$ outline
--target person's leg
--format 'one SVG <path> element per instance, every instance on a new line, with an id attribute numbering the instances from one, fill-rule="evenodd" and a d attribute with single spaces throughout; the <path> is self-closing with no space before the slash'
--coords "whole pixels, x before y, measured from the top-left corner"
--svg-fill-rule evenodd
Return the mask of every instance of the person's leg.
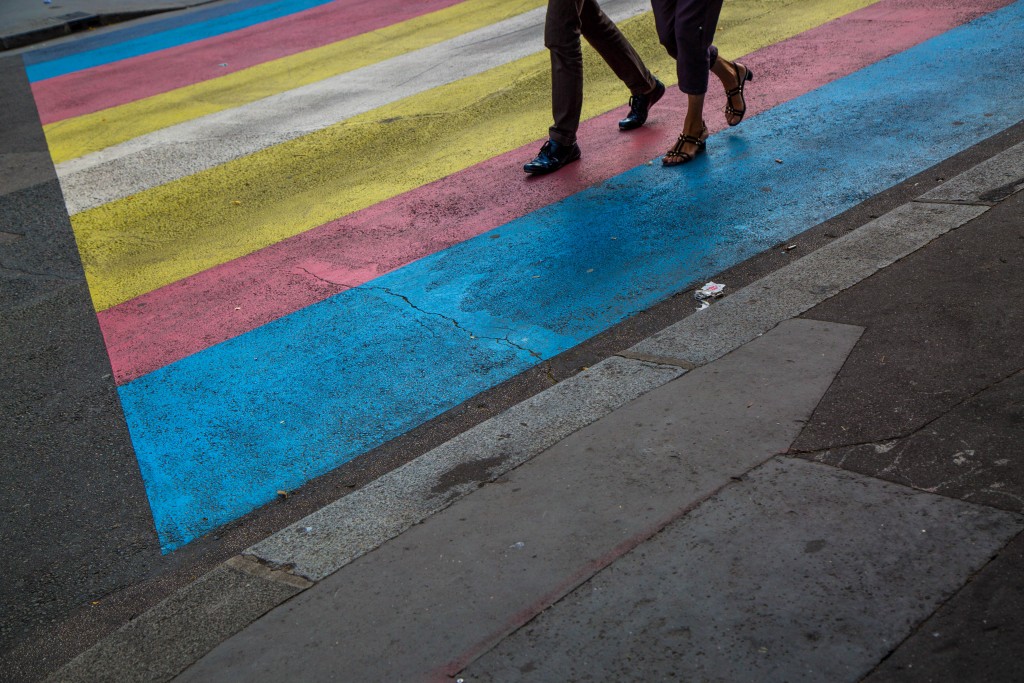
<path id="1" fill-rule="evenodd" d="M 703 141 L 707 135 L 703 117 L 704 98 L 708 87 L 709 72 L 718 59 L 717 48 L 712 44 L 723 0 L 676 0 L 672 20 L 676 49 L 677 72 L 680 90 L 687 95 L 687 111 L 682 132 L 677 142 L 662 161 L 668 165 L 682 163 L 695 157 L 703 148 Z"/>
<path id="2" fill-rule="evenodd" d="M 580 20 L 581 34 L 605 61 L 616 75 L 629 89 L 632 95 L 644 95 L 652 92 L 656 86 L 655 78 L 631 44 L 612 21 L 601 9 L 597 0 L 583 0 L 580 4 Z"/>
<path id="3" fill-rule="evenodd" d="M 678 59 L 677 41 L 675 31 L 675 21 L 677 0 L 651 0 L 656 30 L 660 43 L 674 60 Z"/>
<path id="4" fill-rule="evenodd" d="M 549 139 L 541 148 L 536 158 L 524 165 L 523 170 L 530 175 L 539 175 L 556 171 L 565 165 L 579 159 L 581 154 L 575 140 L 582 108 L 583 84 L 583 64 L 580 40 L 580 0 L 549 0 L 545 25 L 545 46 L 549 49 L 551 62 L 553 124 L 549 129 Z"/>
<path id="5" fill-rule="evenodd" d="M 735 126 L 742 120 L 746 110 L 746 104 L 743 91 L 743 85 L 746 80 L 752 80 L 752 74 L 746 66 L 737 62 L 731 62 L 723 58 L 718 58 L 712 65 L 712 71 L 721 81 L 726 92 L 729 96 L 729 101 L 726 110 L 726 121 L 731 126 Z"/>
<path id="6" fill-rule="evenodd" d="M 713 64 L 717 61 L 717 48 L 712 44 L 723 0 L 678 0 L 675 4 L 674 24 L 677 55 L 677 72 L 680 90 L 689 95 L 704 95 L 708 87 L 708 76 Z"/>
<path id="7" fill-rule="evenodd" d="M 560 145 L 572 145 L 575 141 L 582 108 L 583 88 L 583 61 L 580 41 L 581 31 L 580 6 L 584 0 L 549 0 L 546 17 L 544 42 L 550 53 L 552 84 L 552 110 L 554 123 L 549 130 L 549 137 Z"/>

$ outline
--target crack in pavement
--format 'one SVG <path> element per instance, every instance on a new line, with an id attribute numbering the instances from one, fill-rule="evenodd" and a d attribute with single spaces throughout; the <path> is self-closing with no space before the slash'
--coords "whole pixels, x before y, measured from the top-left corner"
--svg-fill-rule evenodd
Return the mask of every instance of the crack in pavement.
<path id="1" fill-rule="evenodd" d="M 866 441 L 840 444 L 826 448 L 796 449 L 788 449 L 787 454 L 796 456 L 828 453 L 835 450 L 868 446 L 882 447 L 888 446 L 885 451 L 878 451 L 883 453 L 893 449 L 897 442 L 908 440 L 929 427 L 937 421 L 942 419 L 985 392 L 1024 373 L 1024 368 L 1018 368 L 961 399 L 941 413 L 908 432 L 888 435 Z M 813 415 L 811 420 L 805 425 L 804 430 L 813 422 Z"/>
<path id="2" fill-rule="evenodd" d="M 968 463 L 968 459 L 976 454 L 961 438 L 964 448 L 953 455 L 954 463 L 958 465 L 969 464 L 969 468 L 958 472 L 937 483 L 926 486 L 918 483 L 912 472 L 905 471 L 902 460 L 907 448 L 919 434 L 931 428 L 939 420 L 946 418 L 977 397 L 1024 373 L 1024 369 L 1018 369 L 989 384 L 959 401 L 944 412 L 905 434 L 827 448 L 806 450 L 790 449 L 786 455 L 808 458 L 813 461 L 844 469 L 849 457 L 858 455 L 857 450 L 872 447 L 877 455 L 891 454 L 891 461 L 881 467 L 873 467 L 869 475 L 893 481 L 899 481 L 914 489 L 941 495 L 952 486 L 956 486 L 964 479 L 988 471 L 986 466 Z M 1020 504 L 1024 511 L 1024 498 L 1011 492 L 1005 491 L 994 485 L 980 490 L 972 491 L 957 497 L 963 500 L 969 500 L 983 494 L 995 494 L 1007 497 Z M 838 451 L 844 452 L 839 458 L 830 462 L 828 458 Z M 931 458 L 926 461 L 932 465 L 936 464 L 936 458 Z M 916 465 L 923 464 L 926 460 L 919 460 Z M 938 436 L 937 431 L 932 434 Z"/>
<path id="3" fill-rule="evenodd" d="M 1004 496 L 1010 498 L 1020 504 L 1020 511 L 1024 511 L 1024 497 L 1005 491 L 998 489 L 989 487 L 978 491 L 969 492 L 962 497 L 963 500 L 968 501 L 980 494 L 992 494 Z M 978 503 L 982 505 L 986 503 Z"/>
<path id="4" fill-rule="evenodd" d="M 513 341 L 509 337 L 513 330 L 509 329 L 507 334 L 503 337 L 496 337 L 476 334 L 464 326 L 456 319 L 446 315 L 426 310 L 418 306 L 407 297 L 386 287 L 365 285 L 352 285 L 342 282 L 337 282 L 311 272 L 307 268 L 300 267 L 298 268 L 315 278 L 331 285 L 345 287 L 347 291 L 353 290 L 374 291 L 380 291 L 402 300 L 412 309 L 429 316 L 437 317 L 450 322 L 458 329 L 468 334 L 471 339 L 479 339 L 503 342 L 516 349 L 526 353 L 538 360 L 543 360 L 542 354 Z M 428 328 L 421 321 L 416 321 L 427 330 Z"/>

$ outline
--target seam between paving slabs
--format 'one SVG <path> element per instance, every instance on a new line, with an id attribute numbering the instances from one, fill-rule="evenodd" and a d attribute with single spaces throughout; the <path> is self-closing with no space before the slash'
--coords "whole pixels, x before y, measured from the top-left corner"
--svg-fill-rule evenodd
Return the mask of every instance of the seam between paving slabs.
<path id="1" fill-rule="evenodd" d="M 927 627 L 929 621 L 967 590 L 977 577 L 999 558 L 1006 548 L 1024 533 L 1022 531 L 1011 537 L 984 563 L 968 576 L 966 580 L 960 588 L 952 593 L 939 603 L 928 617 L 917 624 L 910 630 L 904 638 L 894 645 L 890 651 L 859 679 L 858 683 L 868 681 L 882 668 L 885 663 L 909 641 L 915 637 Z M 1024 524 L 1024 516 L 1017 515 L 1018 524 Z"/>
<path id="2" fill-rule="evenodd" d="M 913 489 L 899 484 L 835 467 L 828 464 L 809 461 L 780 451 L 736 475 L 706 495 L 696 500 L 660 524 L 657 529 L 646 535 L 615 558 L 622 559 L 635 552 L 640 545 L 656 539 L 693 512 L 734 488 L 748 483 L 750 477 L 757 477 L 760 471 L 786 462 L 796 467 L 820 468 L 824 470 L 832 470 L 852 481 L 872 480 L 881 487 L 908 488 L 916 495 L 946 498 L 941 495 Z M 971 571 L 962 585 L 937 604 L 928 615 L 914 626 L 906 637 L 893 646 L 891 650 L 863 676 L 856 680 L 864 681 L 907 640 L 921 630 L 929 620 L 969 584 L 1019 536 L 1024 525 L 1024 515 L 957 499 L 947 499 L 954 503 L 976 508 L 985 508 L 995 515 L 1003 515 L 1008 523 L 1016 528 L 1004 543 L 998 546 L 977 569 Z M 588 585 L 600 580 L 600 576 L 612 570 L 615 562 L 609 562 L 565 592 L 562 596 L 547 606 L 544 611 L 551 610 L 561 603 L 568 602 Z M 499 643 L 494 644 L 455 664 L 451 670 L 444 673 L 452 678 L 460 677 L 468 673 L 473 664 L 498 647 Z M 508 638 L 536 623 L 543 611 L 532 615 L 503 637 Z"/>
<path id="3" fill-rule="evenodd" d="M 171 655 L 172 662 L 156 676 L 165 681 L 182 671 L 232 633 L 236 633 L 263 614 L 487 482 L 496 479 L 571 434 L 630 401 L 685 374 L 689 370 L 712 361 L 928 244 L 932 240 L 981 216 L 996 202 L 1021 189 L 1013 172 L 1024 178 L 1024 146 L 1022 142 L 971 168 L 930 191 L 739 290 L 707 310 L 683 319 L 640 343 L 523 402 L 253 546 L 206 575 L 221 582 L 226 571 L 285 589 L 252 609 L 208 642 Z M 177 630 L 167 628 L 178 612 L 181 629 L 192 630 L 193 622 L 179 609 L 182 604 L 207 598 L 195 588 L 203 579 L 181 589 L 78 656 L 47 680 L 59 681 L 94 680 L 117 676 L 106 666 L 117 666 L 111 653 L 125 652 L 139 660 L 130 637 L 148 622 L 162 626 L 155 632 L 172 643 Z M 413 493 L 421 496 L 419 509 L 395 512 L 389 503 L 409 499 L 395 495 L 395 488 L 408 493 L 411 473 Z M 462 467 L 482 474 L 439 489 L 434 483 Z M 330 544 L 314 525 L 323 524 L 332 519 L 336 533 Z M 544 423 L 544 404 L 551 404 L 562 424 Z M 1009 190 L 1001 199 L 989 198 L 994 190 Z M 344 551 L 321 558 L 327 547 Z M 825 281 L 805 276 L 819 272 L 828 276 Z M 382 524 L 378 513 L 391 517 L 390 524 Z M 994 189 L 993 178 L 1004 180 Z M 588 405 L 580 405 L 581 394 Z"/>

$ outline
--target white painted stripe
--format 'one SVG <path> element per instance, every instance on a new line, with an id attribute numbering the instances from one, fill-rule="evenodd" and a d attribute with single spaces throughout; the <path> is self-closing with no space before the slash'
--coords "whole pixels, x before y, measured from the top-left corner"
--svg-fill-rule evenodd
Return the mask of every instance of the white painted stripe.
<path id="1" fill-rule="evenodd" d="M 487 71 L 543 50 L 543 29 L 545 8 L 540 8 L 447 41 L 363 68 L 234 108 L 172 126 L 60 164 L 57 168 L 70 215 L 164 184 L 301 136 L 408 97 Z M 613 21 L 620 22 L 649 10 L 648 0 L 608 0 L 602 7 Z"/>

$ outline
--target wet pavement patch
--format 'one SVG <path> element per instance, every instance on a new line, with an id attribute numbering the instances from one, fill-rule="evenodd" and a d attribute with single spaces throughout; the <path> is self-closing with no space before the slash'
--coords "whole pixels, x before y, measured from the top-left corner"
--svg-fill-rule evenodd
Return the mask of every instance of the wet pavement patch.
<path id="1" fill-rule="evenodd" d="M 447 492 L 456 487 L 469 483 L 483 483 L 493 478 L 491 472 L 502 465 L 506 461 L 501 456 L 461 463 L 438 478 L 438 483 L 432 488 L 431 493 L 439 495 Z"/>

